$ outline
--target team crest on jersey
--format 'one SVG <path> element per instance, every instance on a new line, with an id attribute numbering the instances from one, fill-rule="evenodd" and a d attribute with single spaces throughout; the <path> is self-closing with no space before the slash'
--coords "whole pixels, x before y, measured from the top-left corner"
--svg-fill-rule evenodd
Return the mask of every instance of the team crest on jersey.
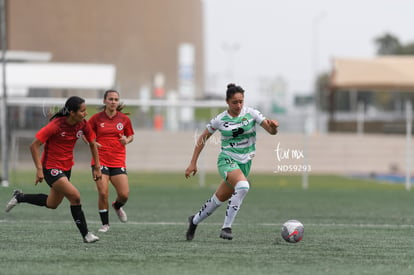
<path id="1" fill-rule="evenodd" d="M 50 174 L 54 177 L 62 173 L 62 171 L 58 169 L 51 169 Z"/>
<path id="2" fill-rule="evenodd" d="M 81 130 L 80 130 L 76 133 L 76 137 L 79 138 L 83 135 L 83 131 Z"/>
<path id="3" fill-rule="evenodd" d="M 106 126 L 103 125 L 106 123 L 100 123 L 100 127 L 102 128 Z"/>
<path id="4" fill-rule="evenodd" d="M 223 125 L 225 128 L 229 127 L 229 121 L 228 123 L 227 121 L 223 123 Z"/>
<path id="5" fill-rule="evenodd" d="M 119 130 L 123 130 L 123 126 L 124 127 L 122 123 L 118 123 L 116 126 L 117 129 Z"/>
<path id="6" fill-rule="evenodd" d="M 245 126 L 249 124 L 249 122 L 247 118 L 243 118 L 241 123 L 242 123 L 243 126 Z"/>
<path id="7" fill-rule="evenodd" d="M 66 135 L 66 132 L 61 132 L 60 136 L 61 135 L 63 137 L 67 136 Z"/>

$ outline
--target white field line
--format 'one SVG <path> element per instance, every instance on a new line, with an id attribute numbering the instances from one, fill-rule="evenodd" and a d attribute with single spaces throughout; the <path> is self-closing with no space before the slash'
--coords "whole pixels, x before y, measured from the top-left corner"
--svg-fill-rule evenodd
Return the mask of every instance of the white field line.
<path id="1" fill-rule="evenodd" d="M 305 226 L 318 227 L 330 227 L 345 228 L 349 227 L 356 228 L 414 228 L 414 224 L 366 224 L 344 223 L 334 223 L 318 224 L 314 224 L 306 223 Z M 42 224 L 67 224 L 74 222 L 70 220 L 64 221 L 42 220 L 18 220 L 0 219 L 0 223 L 14 223 L 16 224 L 21 223 Z M 162 222 L 164 221 L 156 222 L 146 222 L 128 221 L 126 224 L 137 226 L 144 225 L 161 225 L 159 226 L 167 225 L 187 225 L 187 222 Z M 258 223 L 253 226 L 278 227 L 282 225 L 282 223 Z M 211 225 L 221 225 L 221 223 L 214 223 L 206 222 L 202 224 Z M 100 221 L 86 221 L 90 224 L 100 224 Z M 238 224 L 238 226 L 248 226 L 253 224 Z"/>

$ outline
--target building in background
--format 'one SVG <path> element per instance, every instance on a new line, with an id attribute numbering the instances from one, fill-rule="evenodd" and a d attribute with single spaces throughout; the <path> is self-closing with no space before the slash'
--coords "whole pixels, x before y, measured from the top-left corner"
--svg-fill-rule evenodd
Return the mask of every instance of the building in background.
<path id="1" fill-rule="evenodd" d="M 39 1 L 25 0 L 7 0 L 7 49 L 15 51 L 34 51 L 51 53 L 51 62 L 94 63 L 111 64 L 115 65 L 117 74 L 115 87 L 107 87 L 119 89 L 123 98 L 139 98 L 143 87 L 150 89 L 152 98 L 159 87 L 155 86 L 154 79 L 162 74 L 164 91 L 177 90 L 180 84 L 179 73 L 179 49 L 181 44 L 192 45 L 194 52 L 194 68 L 193 72 L 194 84 L 194 98 L 203 98 L 203 78 L 204 72 L 203 49 L 203 6 L 201 0 L 123 0 L 119 1 L 109 0 L 43 0 Z"/>

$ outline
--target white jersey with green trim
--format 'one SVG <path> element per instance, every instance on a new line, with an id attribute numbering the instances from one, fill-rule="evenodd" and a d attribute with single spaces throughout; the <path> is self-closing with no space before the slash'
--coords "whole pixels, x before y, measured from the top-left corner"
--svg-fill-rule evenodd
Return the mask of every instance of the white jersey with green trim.
<path id="1" fill-rule="evenodd" d="M 211 120 L 206 129 L 212 134 L 217 130 L 219 130 L 221 134 L 221 152 L 229 156 L 236 161 L 242 163 L 246 163 L 254 157 L 255 153 L 256 131 L 256 123 L 260 125 L 266 118 L 256 109 L 249 107 L 243 107 L 238 117 L 232 117 L 227 111 L 227 110 L 221 113 Z"/>

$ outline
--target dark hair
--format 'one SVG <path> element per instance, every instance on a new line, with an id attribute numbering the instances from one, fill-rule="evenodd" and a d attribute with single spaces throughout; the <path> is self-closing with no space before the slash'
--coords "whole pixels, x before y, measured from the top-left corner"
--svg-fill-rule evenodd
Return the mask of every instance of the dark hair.
<path id="1" fill-rule="evenodd" d="M 51 117 L 49 121 L 50 121 L 58 117 L 65 117 L 69 116 L 71 110 L 72 111 L 77 112 L 80 108 L 81 104 L 82 104 L 86 101 L 82 98 L 77 96 L 72 96 L 68 98 L 63 108 L 62 108 Z"/>
<path id="2" fill-rule="evenodd" d="M 226 100 L 229 100 L 234 94 L 239 93 L 243 94 L 244 96 L 244 89 L 240 86 L 236 86 L 236 85 L 232 83 L 227 85 L 226 98 Z"/>
<path id="3" fill-rule="evenodd" d="M 104 94 L 104 99 L 105 101 L 108 96 L 108 94 L 113 92 L 118 94 L 119 97 L 119 92 L 113 89 L 108 89 L 110 90 L 106 90 Z M 121 101 L 117 107 L 117 111 L 122 111 L 122 110 L 125 106 Z M 101 110 L 105 110 L 106 106 L 105 105 L 98 108 Z M 127 114 L 129 114 L 128 112 Z"/>

